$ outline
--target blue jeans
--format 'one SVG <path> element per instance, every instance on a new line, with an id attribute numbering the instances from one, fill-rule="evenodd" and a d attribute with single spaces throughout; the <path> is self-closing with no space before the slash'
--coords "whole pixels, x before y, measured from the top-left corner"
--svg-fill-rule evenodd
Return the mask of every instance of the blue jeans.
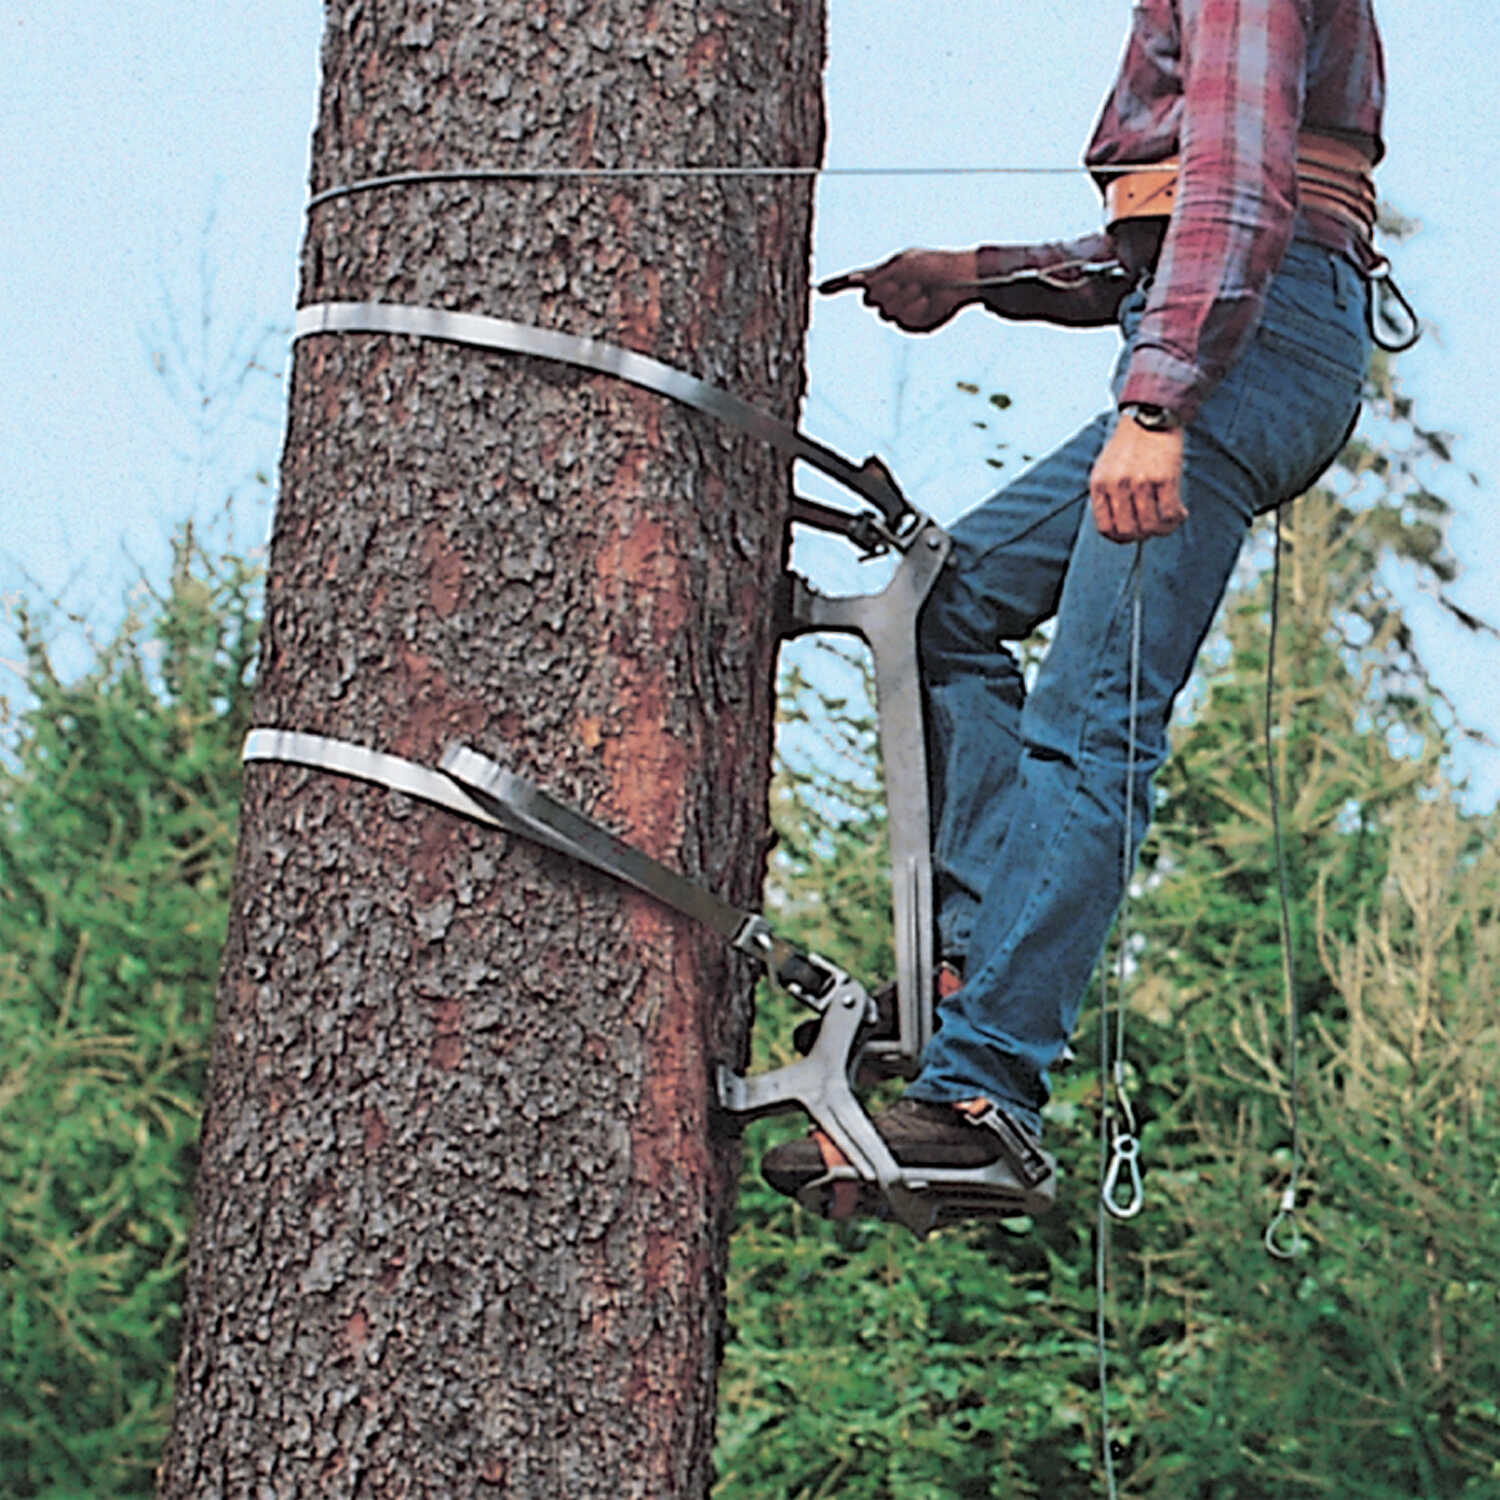
<path id="1" fill-rule="evenodd" d="M 940 953 L 960 959 L 965 983 L 940 1008 L 940 1024 L 908 1093 L 937 1103 L 987 1095 L 1037 1131 L 1048 1094 L 1047 1070 L 1062 1055 L 1121 898 L 1130 710 L 1132 599 L 1142 596 L 1131 848 L 1139 849 L 1150 815 L 1150 781 L 1167 754 L 1169 716 L 1217 610 L 1252 518 L 1305 490 L 1337 454 L 1356 416 L 1368 349 L 1364 283 L 1349 261 L 1297 239 L 1275 277 L 1254 339 L 1185 433 L 1184 497 L 1189 519 L 1172 535 L 1127 547 L 1103 539 L 1093 525 L 1088 498 L 1089 472 L 1116 419 L 1107 412 L 956 524 L 952 559 L 923 612 L 920 640 L 929 732 Z M 1020 640 L 1055 615 L 1053 640 L 1029 692 L 1007 642 Z M 1138 288 L 1121 307 L 1125 348 L 1114 378 L 1117 392 L 1147 294 Z"/>

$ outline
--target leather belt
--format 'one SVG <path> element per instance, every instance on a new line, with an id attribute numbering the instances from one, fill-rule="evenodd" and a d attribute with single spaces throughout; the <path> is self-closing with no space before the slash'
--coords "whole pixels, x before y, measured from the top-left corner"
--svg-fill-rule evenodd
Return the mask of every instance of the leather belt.
<path id="1" fill-rule="evenodd" d="M 1363 149 L 1345 139 L 1306 130 L 1298 135 L 1297 166 L 1298 197 L 1303 208 L 1337 220 L 1363 246 L 1372 246 L 1376 214 L 1376 202 L 1371 159 Z M 1109 180 L 1105 188 L 1105 217 L 1109 227 L 1130 219 L 1170 217 L 1175 204 L 1180 161 L 1175 157 L 1154 165 L 1126 172 Z"/>

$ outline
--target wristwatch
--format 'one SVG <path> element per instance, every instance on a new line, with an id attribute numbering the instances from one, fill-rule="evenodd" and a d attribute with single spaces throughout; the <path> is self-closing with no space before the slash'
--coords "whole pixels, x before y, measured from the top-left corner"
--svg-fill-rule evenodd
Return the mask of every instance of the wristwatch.
<path id="1" fill-rule="evenodd" d="M 1141 427 L 1154 432 L 1165 432 L 1179 429 L 1182 424 L 1180 418 L 1174 413 L 1159 405 L 1150 403 L 1127 403 L 1120 408 L 1122 414 L 1129 416 Z"/>

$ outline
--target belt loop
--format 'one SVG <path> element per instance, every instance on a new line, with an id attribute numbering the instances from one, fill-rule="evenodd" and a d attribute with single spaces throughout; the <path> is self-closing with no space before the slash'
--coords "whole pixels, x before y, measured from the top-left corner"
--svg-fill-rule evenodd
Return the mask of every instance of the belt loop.
<path id="1" fill-rule="evenodd" d="M 1352 308 L 1365 309 L 1368 290 L 1366 275 L 1361 267 L 1357 247 L 1348 253 L 1333 252 L 1330 258 L 1335 272 L 1337 305 L 1341 311 Z"/>

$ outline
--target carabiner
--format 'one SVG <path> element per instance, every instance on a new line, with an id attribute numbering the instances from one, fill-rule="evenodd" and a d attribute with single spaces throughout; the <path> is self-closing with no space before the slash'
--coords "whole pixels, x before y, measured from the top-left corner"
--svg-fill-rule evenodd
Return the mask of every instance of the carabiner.
<path id="1" fill-rule="evenodd" d="M 1370 333 L 1376 345 L 1387 352 L 1398 353 L 1412 348 L 1421 337 L 1422 327 L 1414 308 L 1394 280 L 1389 259 L 1381 257 L 1366 274 L 1371 288 L 1368 306 L 1368 320 Z"/>
<path id="2" fill-rule="evenodd" d="M 1101 1200 L 1107 1212 L 1116 1220 L 1128 1220 L 1140 1214 L 1144 1204 L 1144 1189 L 1139 1163 L 1140 1144 L 1138 1138 L 1128 1131 L 1123 1131 L 1114 1136 L 1110 1162 L 1101 1187 Z M 1118 1193 L 1122 1174 L 1128 1174 L 1129 1182 L 1129 1197 L 1123 1202 L 1119 1201 Z"/>
<path id="3" fill-rule="evenodd" d="M 1268 1225 L 1264 1237 L 1264 1243 L 1269 1255 L 1279 1260 L 1291 1260 L 1299 1257 L 1306 1252 L 1307 1242 L 1298 1222 L 1295 1185 L 1289 1184 L 1283 1192 L 1277 1212 Z M 1285 1231 L 1290 1231 L 1290 1239 L 1282 1242 Z"/>

